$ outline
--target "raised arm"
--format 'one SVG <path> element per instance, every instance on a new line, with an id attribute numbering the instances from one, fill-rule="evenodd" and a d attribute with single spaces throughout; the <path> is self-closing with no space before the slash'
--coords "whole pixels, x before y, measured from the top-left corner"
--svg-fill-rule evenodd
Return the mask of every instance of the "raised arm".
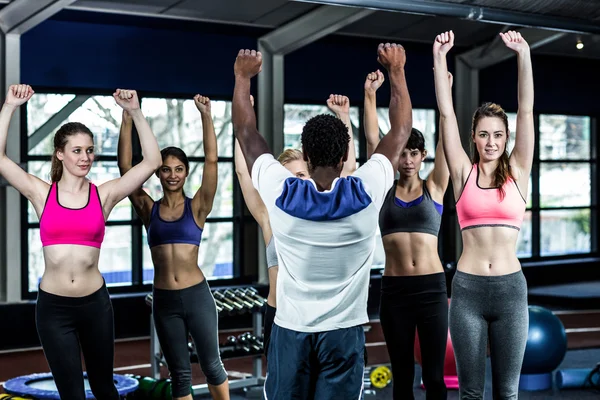
<path id="1" fill-rule="evenodd" d="M 349 135 L 349 145 L 348 157 L 344 164 L 341 174 L 342 178 L 351 175 L 356 169 L 356 155 L 352 125 L 349 114 L 350 102 L 347 96 L 331 94 L 327 101 L 327 105 L 328 107 L 347 127 Z"/>
<path id="2" fill-rule="evenodd" d="M 406 81 L 404 68 L 406 57 L 404 48 L 400 45 L 386 43 L 385 45 L 380 44 L 378 50 L 378 61 L 387 69 L 390 82 L 391 90 L 389 110 L 390 130 L 379 143 L 374 152 L 379 153 L 387 157 L 390 161 L 394 171 L 398 170 L 400 160 L 400 156 L 409 138 L 412 127 L 412 107 Z"/>
<path id="3" fill-rule="evenodd" d="M 442 138 L 444 133 L 442 123 L 440 118 L 438 130 L 438 141 L 436 146 L 434 167 L 429 176 L 428 180 L 430 192 L 437 192 L 438 198 L 442 200 L 447 188 L 449 179 L 449 171 L 443 148 Z M 453 78 L 452 74 L 448 72 L 448 79 L 451 89 L 453 84 Z"/>
<path id="4" fill-rule="evenodd" d="M 438 108 L 440 115 L 440 123 L 442 135 L 442 143 L 454 189 L 455 195 L 455 199 L 459 197 L 471 167 L 469 158 L 462 146 L 456 117 L 453 106 L 451 87 L 448 78 L 448 71 L 446 57 L 449 50 L 453 47 L 454 39 L 454 33 L 451 31 L 440 34 L 436 37 L 433 47 L 434 71 L 434 79 Z"/>
<path id="5" fill-rule="evenodd" d="M 8 182 L 12 186 L 30 201 L 31 201 L 39 217 L 40 216 L 48 193 L 49 187 L 47 183 L 23 170 L 20 166 L 11 160 L 6 154 L 6 149 L 9 127 L 11 119 L 17 108 L 26 102 L 33 96 L 34 92 L 30 85 L 21 84 L 10 86 L 7 93 L 5 102 L 0 112 L 0 173 Z"/>
<path id="6" fill-rule="evenodd" d="M 370 158 L 380 141 L 380 132 L 377 113 L 376 93 L 378 89 L 383 83 L 385 79 L 384 74 L 378 70 L 368 74 L 364 86 L 364 116 L 365 134 L 367 145 L 367 158 Z"/>
<path id="7" fill-rule="evenodd" d="M 254 187 L 250 175 L 248 171 L 246 162 L 237 138 L 235 141 L 235 164 L 236 172 L 244 200 L 250 212 L 261 228 L 265 243 L 267 243 L 271 240 L 272 233 L 269 220 L 268 212 L 258 192 Z"/>
<path id="8" fill-rule="evenodd" d="M 522 37 L 520 33 L 512 31 L 500 34 L 506 46 L 517 53 L 518 73 L 518 108 L 516 126 L 515 144 L 510 159 L 511 171 L 517 180 L 520 188 L 526 193 L 533 160 L 535 137 L 533 112 L 534 98 L 534 88 L 530 50 L 528 43 Z"/>
<path id="9" fill-rule="evenodd" d="M 120 174 L 122 176 L 132 169 L 132 141 L 133 119 L 126 110 L 123 110 L 118 146 L 117 157 Z M 140 186 L 129 195 L 130 200 L 136 212 L 144 224 L 148 226 L 153 203 L 153 200 L 145 190 Z"/>
<path id="10" fill-rule="evenodd" d="M 203 224 L 206 218 L 212 209 L 215 195 L 217 190 L 218 176 L 218 158 L 217 141 L 212 118 L 210 100 L 208 97 L 201 96 L 197 94 L 194 98 L 194 102 L 201 115 L 203 131 L 203 142 L 205 158 L 201 185 L 194 197 L 192 202 L 194 210 L 198 210 L 201 223 Z"/>
<path id="11" fill-rule="evenodd" d="M 110 181 L 103 184 L 99 187 L 99 193 L 101 197 L 104 211 L 106 219 L 114 206 L 123 199 L 128 196 L 141 187 L 146 180 L 162 165 L 162 161 L 160 151 L 155 137 L 149 125 L 141 111 L 137 94 L 134 90 L 127 90 L 117 89 L 113 95 L 118 105 L 128 112 L 132 119 L 138 132 L 143 158 L 141 162 L 134 166 L 119 178 Z"/>
<path id="12" fill-rule="evenodd" d="M 250 101 L 250 94 L 251 78 L 258 74 L 261 70 L 262 64 L 262 54 L 253 50 L 240 50 L 236 59 L 234 66 L 235 83 L 232 107 L 233 133 L 238 140 L 246 161 L 248 170 L 251 175 L 252 168 L 256 159 L 263 154 L 271 152 L 264 138 L 261 136 L 256 127 L 256 117 Z"/>

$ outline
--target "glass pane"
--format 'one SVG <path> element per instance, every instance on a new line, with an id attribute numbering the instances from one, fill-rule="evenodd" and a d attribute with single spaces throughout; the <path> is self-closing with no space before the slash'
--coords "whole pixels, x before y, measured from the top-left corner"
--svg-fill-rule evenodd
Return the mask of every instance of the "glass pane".
<path id="1" fill-rule="evenodd" d="M 99 269 L 107 283 L 107 286 L 115 286 L 130 285 L 132 280 L 131 249 L 131 226 L 106 226 L 105 236 L 100 254 L 99 265 Z M 39 283 L 43 274 L 45 266 L 39 229 L 32 228 L 28 230 L 28 281 L 29 291 L 37 291 Z"/>
<path id="2" fill-rule="evenodd" d="M 284 149 L 288 148 L 301 149 L 301 138 L 302 130 L 306 121 L 315 116 L 321 114 L 333 114 L 329 110 L 326 105 L 310 105 L 284 104 Z M 359 111 L 358 107 L 350 107 L 350 119 L 352 124 L 355 150 L 358 159 L 359 156 Z"/>
<path id="3" fill-rule="evenodd" d="M 578 116 L 552 115 L 540 114 L 540 159 L 551 159 L 555 160 L 566 159 L 590 159 L 590 118 Z"/>
<path id="4" fill-rule="evenodd" d="M 522 258 L 527 258 L 532 256 L 532 230 L 531 211 L 526 211 L 524 217 L 522 225 L 518 236 L 516 249 L 517 257 Z"/>
<path id="5" fill-rule="evenodd" d="M 427 158 L 426 161 L 422 162 L 421 165 L 421 169 L 419 173 L 419 176 L 423 179 L 427 179 L 429 175 L 433 169 L 435 163 L 431 161 L 427 161 Z"/>
<path id="6" fill-rule="evenodd" d="M 208 217 L 229 217 L 233 216 L 233 170 L 232 163 L 228 162 L 218 163 L 218 176 L 217 191 L 213 203 L 212 210 Z M 201 185 L 203 168 L 203 163 L 197 162 L 190 162 L 190 173 L 184 186 L 184 191 L 187 197 L 193 197 Z M 154 175 L 143 185 L 155 202 L 163 197 L 163 193 L 159 178 Z"/>
<path id="7" fill-rule="evenodd" d="M 514 147 L 515 142 L 516 130 L 516 120 L 517 114 L 515 113 L 507 113 L 509 129 L 510 133 L 509 134 L 509 141 L 507 146 L 507 150 L 510 155 Z"/>
<path id="8" fill-rule="evenodd" d="M 160 148 L 171 146 L 178 147 L 185 151 L 188 157 L 204 157 L 202 121 L 201 116 L 192 99 L 178 99 L 144 98 L 142 102 L 142 110 L 157 138 Z M 211 109 L 218 146 L 218 156 L 233 157 L 233 135 L 231 117 L 231 102 L 223 101 L 211 101 Z"/>
<path id="9" fill-rule="evenodd" d="M 104 161 L 102 162 L 95 162 L 88 176 L 88 177 L 94 184 L 99 185 L 120 176 L 116 161 Z M 109 217 L 108 221 L 124 221 L 131 220 L 132 216 L 131 205 L 130 200 L 126 197 L 113 208 Z M 51 165 L 49 161 L 31 161 L 27 163 L 28 172 L 44 180 L 49 181 L 50 169 Z M 28 222 L 33 223 L 38 222 L 38 218 L 32 205 L 28 201 Z"/>
<path id="10" fill-rule="evenodd" d="M 94 135 L 94 141 L 97 147 L 95 153 L 103 155 L 116 155 L 117 151 L 118 138 L 122 114 L 122 110 L 116 103 L 112 96 L 92 96 L 79 107 L 75 109 L 72 113 L 49 133 L 44 139 L 28 152 L 29 155 L 51 155 L 53 152 L 53 136 L 62 124 L 69 122 L 81 122 L 89 128 Z M 47 121 L 46 115 L 52 110 L 58 111 L 61 107 L 48 106 L 47 110 L 41 112 L 41 116 L 35 116 L 30 114 L 36 114 L 40 105 L 36 103 L 36 105 L 28 106 L 28 122 L 32 119 L 32 125 L 27 127 L 29 136 L 34 133 L 37 125 L 40 125 Z M 58 105 L 64 104 L 68 98 L 59 98 Z M 50 102 L 54 97 L 48 97 L 47 101 Z"/>
<path id="11" fill-rule="evenodd" d="M 132 281 L 132 226 L 107 226 L 99 260 L 99 269 L 105 279 L 107 286 L 120 286 L 131 285 Z"/>
<path id="12" fill-rule="evenodd" d="M 589 206 L 591 201 L 591 191 L 590 164 L 586 163 L 568 163 L 563 164 L 551 163 L 541 163 L 540 168 L 540 207 L 558 207 Z"/>
<path id="13" fill-rule="evenodd" d="M 35 94 L 27 103 L 27 122 L 28 136 L 32 135 L 32 134 L 73 99 L 76 95 L 68 94 L 49 94 L 41 93 L 39 94 Z"/>
<path id="14" fill-rule="evenodd" d="M 586 253 L 591 251 L 591 245 L 590 226 L 591 218 L 589 209 L 580 209 L 578 210 L 541 210 L 540 215 L 541 253 L 542 256 L 558 255 L 580 253 Z"/>
<path id="15" fill-rule="evenodd" d="M 413 127 L 422 132 L 425 140 L 425 148 L 428 153 L 428 159 L 433 159 L 435 155 L 436 142 L 435 141 L 435 133 L 437 129 L 435 117 L 435 111 L 432 109 L 413 109 Z M 388 133 L 390 129 L 389 114 L 389 108 L 385 107 L 377 108 L 380 132 L 380 137 Z"/>
<path id="16" fill-rule="evenodd" d="M 206 223 L 203 231 L 201 244 L 199 250 L 198 265 L 202 270 L 207 279 L 227 279 L 233 277 L 233 222 L 222 222 L 220 223 Z M 143 231 L 143 275 L 144 283 L 152 283 L 154 276 L 154 268 L 152 262 L 150 249 L 147 244 L 147 236 L 145 228 Z"/>

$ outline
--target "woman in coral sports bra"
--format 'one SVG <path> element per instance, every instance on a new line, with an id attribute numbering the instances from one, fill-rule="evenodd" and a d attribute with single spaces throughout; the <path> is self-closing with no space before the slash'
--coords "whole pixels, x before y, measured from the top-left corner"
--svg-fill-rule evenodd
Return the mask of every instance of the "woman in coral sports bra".
<path id="1" fill-rule="evenodd" d="M 489 339 L 493 377 L 494 399 L 517 399 L 519 379 L 528 331 L 527 285 L 516 252 L 516 243 L 526 207 L 525 198 L 533 159 L 534 145 L 533 102 L 534 97 L 532 67 L 529 46 L 518 32 L 510 31 L 500 34 L 505 46 L 517 54 L 518 74 L 518 106 L 516 135 L 509 131 L 506 113 L 498 104 L 485 103 L 474 112 L 472 126 L 473 158 L 469 159 L 462 146 L 447 76 L 446 55 L 453 45 L 454 36 L 451 31 L 436 36 L 433 48 L 435 85 L 440 118 L 444 133 L 443 144 L 453 184 L 459 223 L 462 232 L 463 250 L 452 285 L 452 300 L 450 308 L 449 323 L 457 365 L 461 399 L 484 399 L 486 349 Z M 515 147 L 509 156 L 507 142 L 514 137 Z"/>
<path id="2" fill-rule="evenodd" d="M 118 400 L 119 396 L 113 381 L 114 335 L 112 306 L 106 286 L 98 268 L 99 254 L 105 231 L 105 222 L 114 206 L 142 184 L 161 164 L 160 152 L 155 138 L 140 109 L 136 91 L 117 89 L 113 96 L 118 104 L 132 116 L 138 129 L 144 160 L 124 176 L 95 187 L 86 177 L 95 159 L 93 134 L 84 124 L 73 122 L 63 125 L 54 135 L 54 153 L 52 157 L 51 184 L 27 173 L 5 155 L 10 120 L 17 108 L 29 100 L 34 93 L 30 85 L 11 85 L 0 113 L 0 173 L 16 189 L 31 202 L 40 220 L 40 232 L 45 262 L 45 268 L 39 288 L 36 309 L 36 324 L 41 343 L 61 399 L 85 400 L 81 353 L 84 357 L 91 390 L 97 399 Z"/>

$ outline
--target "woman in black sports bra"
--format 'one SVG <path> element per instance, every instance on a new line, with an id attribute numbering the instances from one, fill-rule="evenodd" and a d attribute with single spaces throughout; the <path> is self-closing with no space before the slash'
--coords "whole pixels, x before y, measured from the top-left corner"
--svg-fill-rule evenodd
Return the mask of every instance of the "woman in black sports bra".
<path id="1" fill-rule="evenodd" d="M 443 199 L 449 180 L 449 174 L 440 139 L 436 148 L 435 165 L 427 180 L 422 180 L 419 175 L 421 165 L 427 154 L 422 133 L 413 127 L 406 147 L 402 153 L 398 179 L 388 193 L 380 213 L 379 222 L 386 258 L 381 290 L 380 319 L 390 358 L 393 376 L 393 399 L 413 399 L 415 329 L 417 329 L 421 345 L 423 380 L 427 392 L 426 399 L 446 399 L 446 388 L 443 377 L 448 327 L 448 301 L 444 271 L 438 255 L 438 236 L 441 220 Z M 369 158 L 379 142 L 379 130 L 376 109 L 376 92 L 384 80 L 383 73 L 377 71 L 368 75 L 365 84 L 365 131 Z"/>

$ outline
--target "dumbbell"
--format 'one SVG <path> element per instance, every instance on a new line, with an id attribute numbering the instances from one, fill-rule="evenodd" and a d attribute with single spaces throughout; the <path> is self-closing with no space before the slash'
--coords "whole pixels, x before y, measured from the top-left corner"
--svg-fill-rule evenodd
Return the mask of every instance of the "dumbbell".
<path id="1" fill-rule="evenodd" d="M 230 311 L 226 309 L 226 305 L 225 305 L 220 301 L 216 299 L 214 299 L 216 308 L 218 313 L 219 313 L 223 312 L 224 308 L 226 311 Z M 231 307 L 231 311 L 233 308 L 234 307 Z"/>
<path id="2" fill-rule="evenodd" d="M 247 290 L 246 288 L 240 288 L 235 291 L 238 295 L 243 297 L 244 298 L 250 303 L 253 305 L 249 307 L 253 309 L 262 307 L 264 303 L 262 300 L 252 295 L 252 292 Z"/>
<path id="3" fill-rule="evenodd" d="M 254 307 L 254 303 L 238 292 L 237 290 L 235 291 L 229 289 L 224 291 L 224 295 L 233 300 L 235 300 L 239 302 L 246 308 L 250 310 Z"/>
<path id="4" fill-rule="evenodd" d="M 259 301 L 262 303 L 264 303 L 266 302 L 266 298 L 262 297 L 255 288 L 251 287 L 248 287 L 244 289 L 246 294 Z"/>
<path id="5" fill-rule="evenodd" d="M 152 307 L 153 303 L 153 295 L 154 294 L 150 293 L 145 297 L 145 303 L 150 307 Z"/>
<path id="6" fill-rule="evenodd" d="M 248 352 L 253 353 L 257 353 L 262 352 L 262 347 L 255 337 L 248 332 L 245 333 L 238 336 L 238 342 L 245 346 L 248 350 Z"/>
<path id="7" fill-rule="evenodd" d="M 229 305 L 232 309 L 229 311 L 231 315 L 232 314 L 236 311 L 241 312 L 244 308 L 244 306 L 240 303 L 236 301 L 234 301 L 228 298 L 221 292 L 217 290 L 213 292 L 213 294 L 214 298 L 220 301 L 221 303 Z"/>

